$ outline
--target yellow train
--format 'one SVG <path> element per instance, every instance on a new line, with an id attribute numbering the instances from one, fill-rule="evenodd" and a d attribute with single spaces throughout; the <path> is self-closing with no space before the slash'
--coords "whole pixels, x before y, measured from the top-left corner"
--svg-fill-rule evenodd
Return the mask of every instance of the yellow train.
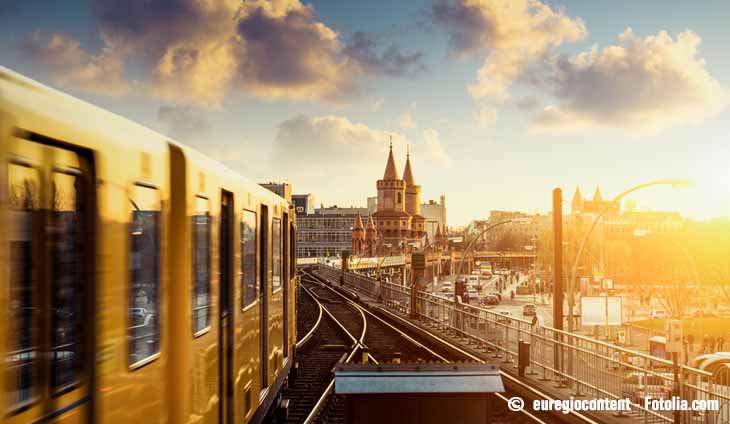
<path id="1" fill-rule="evenodd" d="M 0 363 L 1 423 L 242 423 L 262 421 L 275 402 L 294 360 L 296 260 L 295 215 L 287 201 L 191 149 L 146 128 L 0 67 Z"/>

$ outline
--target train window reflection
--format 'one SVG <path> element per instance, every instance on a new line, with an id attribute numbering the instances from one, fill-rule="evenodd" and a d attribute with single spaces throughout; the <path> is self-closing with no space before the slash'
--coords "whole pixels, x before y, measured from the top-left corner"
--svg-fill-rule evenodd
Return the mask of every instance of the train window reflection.
<path id="1" fill-rule="evenodd" d="M 9 316 L 13 318 L 8 321 L 8 346 L 7 363 L 8 369 L 7 394 L 10 405 L 16 406 L 28 403 L 38 396 L 36 382 L 37 377 L 38 321 L 38 264 L 35 260 L 33 228 L 37 226 L 37 210 L 40 206 L 40 180 L 38 171 L 33 168 L 10 163 L 8 170 L 8 194 L 10 210 L 8 215 L 9 265 Z"/>
<path id="2" fill-rule="evenodd" d="M 193 334 L 197 333 L 207 328 L 210 320 L 209 314 L 210 304 L 210 246 L 211 220 L 208 208 L 208 200 L 200 197 L 195 197 L 196 211 L 192 218 L 193 270 Z"/>
<path id="3" fill-rule="evenodd" d="M 160 281 L 159 274 L 159 248 L 160 202 L 157 190 L 140 186 L 134 186 L 131 200 L 133 208 L 130 226 L 130 246 L 129 263 L 130 281 L 128 322 L 129 364 L 133 365 L 150 357 L 159 352 L 159 318 L 158 314 Z"/>
<path id="4" fill-rule="evenodd" d="M 281 254 L 282 245 L 281 226 L 281 220 L 278 218 L 273 218 L 272 221 L 272 292 L 280 288 L 281 286 L 282 263 Z"/>
<path id="5" fill-rule="evenodd" d="M 256 289 L 256 271 L 257 273 L 256 264 L 256 233 L 257 217 L 255 212 L 244 210 L 243 212 L 241 226 L 241 253 L 243 304 L 244 308 L 256 301 L 257 296 Z"/>
<path id="6" fill-rule="evenodd" d="M 52 242 L 52 283 L 53 327 L 51 351 L 52 387 L 57 390 L 61 389 L 78 381 L 80 370 L 80 353 L 81 279 L 81 228 L 80 223 L 81 199 L 81 179 L 75 175 L 54 172 L 52 183 L 52 199 L 53 211 L 50 217 L 49 237 Z"/>

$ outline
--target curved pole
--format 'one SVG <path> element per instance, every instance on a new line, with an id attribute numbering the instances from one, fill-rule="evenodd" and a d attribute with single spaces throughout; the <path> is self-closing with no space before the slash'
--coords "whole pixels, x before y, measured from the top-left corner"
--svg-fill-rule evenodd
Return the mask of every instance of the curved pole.
<path id="1" fill-rule="evenodd" d="M 568 289 L 569 314 L 568 327 L 569 332 L 573 333 L 573 327 L 574 291 L 575 279 L 578 265 L 582 252 L 589 237 L 602 217 L 604 215 L 624 197 L 631 193 L 647 187 L 659 185 L 666 185 L 677 186 L 683 182 L 676 180 L 657 180 L 635 186 L 621 193 L 617 196 L 594 218 L 588 231 L 582 239 L 572 266 Z"/>
<path id="2" fill-rule="evenodd" d="M 467 247 L 464 251 L 460 259 L 459 266 L 457 272 L 457 279 L 461 274 L 462 267 L 463 263 L 465 257 L 472 247 L 475 241 L 479 239 L 483 234 L 496 227 L 506 224 L 516 222 L 516 220 L 507 220 L 505 221 L 499 222 L 487 227 L 478 234 L 475 238 L 471 240 Z"/>

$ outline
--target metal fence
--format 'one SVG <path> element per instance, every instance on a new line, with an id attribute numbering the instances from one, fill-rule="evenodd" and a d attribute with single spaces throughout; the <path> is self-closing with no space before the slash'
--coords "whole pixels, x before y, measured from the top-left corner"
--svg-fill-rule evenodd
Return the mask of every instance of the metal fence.
<path id="1" fill-rule="evenodd" d="M 627 399 L 631 401 L 631 416 L 650 422 L 675 422 L 699 424 L 730 423 L 730 370 L 720 378 L 704 371 L 680 365 L 676 366 L 670 361 L 587 337 L 539 325 L 536 320 L 525 320 L 486 309 L 461 303 L 428 292 L 418 292 L 416 298 L 416 317 L 434 331 L 458 339 L 463 344 L 480 351 L 495 362 L 502 362 L 503 367 L 516 367 L 519 341 L 529 342 L 531 362 L 526 374 L 528 378 L 551 383 L 555 398 L 577 397 Z M 320 275 L 343 284 L 366 294 L 393 309 L 405 313 L 410 313 L 410 288 L 382 282 L 354 273 L 342 274 L 339 269 L 320 264 L 318 271 Z M 674 395 L 687 402 L 690 408 L 704 403 L 720 409 L 712 411 L 681 411 L 676 414 L 670 410 L 660 411 L 657 404 L 645 403 L 647 398 L 670 401 Z"/>

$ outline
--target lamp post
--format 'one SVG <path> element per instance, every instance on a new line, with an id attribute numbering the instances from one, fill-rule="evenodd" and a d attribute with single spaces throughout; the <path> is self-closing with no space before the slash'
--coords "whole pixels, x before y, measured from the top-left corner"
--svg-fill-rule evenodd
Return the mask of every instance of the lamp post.
<path id="1" fill-rule="evenodd" d="M 678 188 L 686 186 L 692 183 L 682 180 L 663 179 L 665 180 L 657 180 L 638 185 L 624 191 L 610 201 L 593 220 L 588 230 L 583 237 L 580 244 L 572 265 L 568 289 L 568 305 L 569 309 L 568 330 L 571 334 L 574 330 L 574 309 L 575 305 L 574 292 L 574 288 L 577 268 L 582 252 L 589 237 L 604 214 L 613 207 L 619 204 L 620 200 L 629 194 L 644 188 L 660 185 L 669 185 L 674 188 Z"/>
<path id="2" fill-rule="evenodd" d="M 526 222 L 525 218 L 516 218 L 508 220 L 499 222 L 491 225 L 482 230 L 477 236 L 470 241 L 463 253 L 460 259 L 459 266 L 457 272 L 457 276 L 461 276 L 461 273 L 464 259 L 469 252 L 473 246 L 475 241 L 482 237 L 486 233 L 491 230 L 499 226 L 511 223 L 520 222 Z"/>

